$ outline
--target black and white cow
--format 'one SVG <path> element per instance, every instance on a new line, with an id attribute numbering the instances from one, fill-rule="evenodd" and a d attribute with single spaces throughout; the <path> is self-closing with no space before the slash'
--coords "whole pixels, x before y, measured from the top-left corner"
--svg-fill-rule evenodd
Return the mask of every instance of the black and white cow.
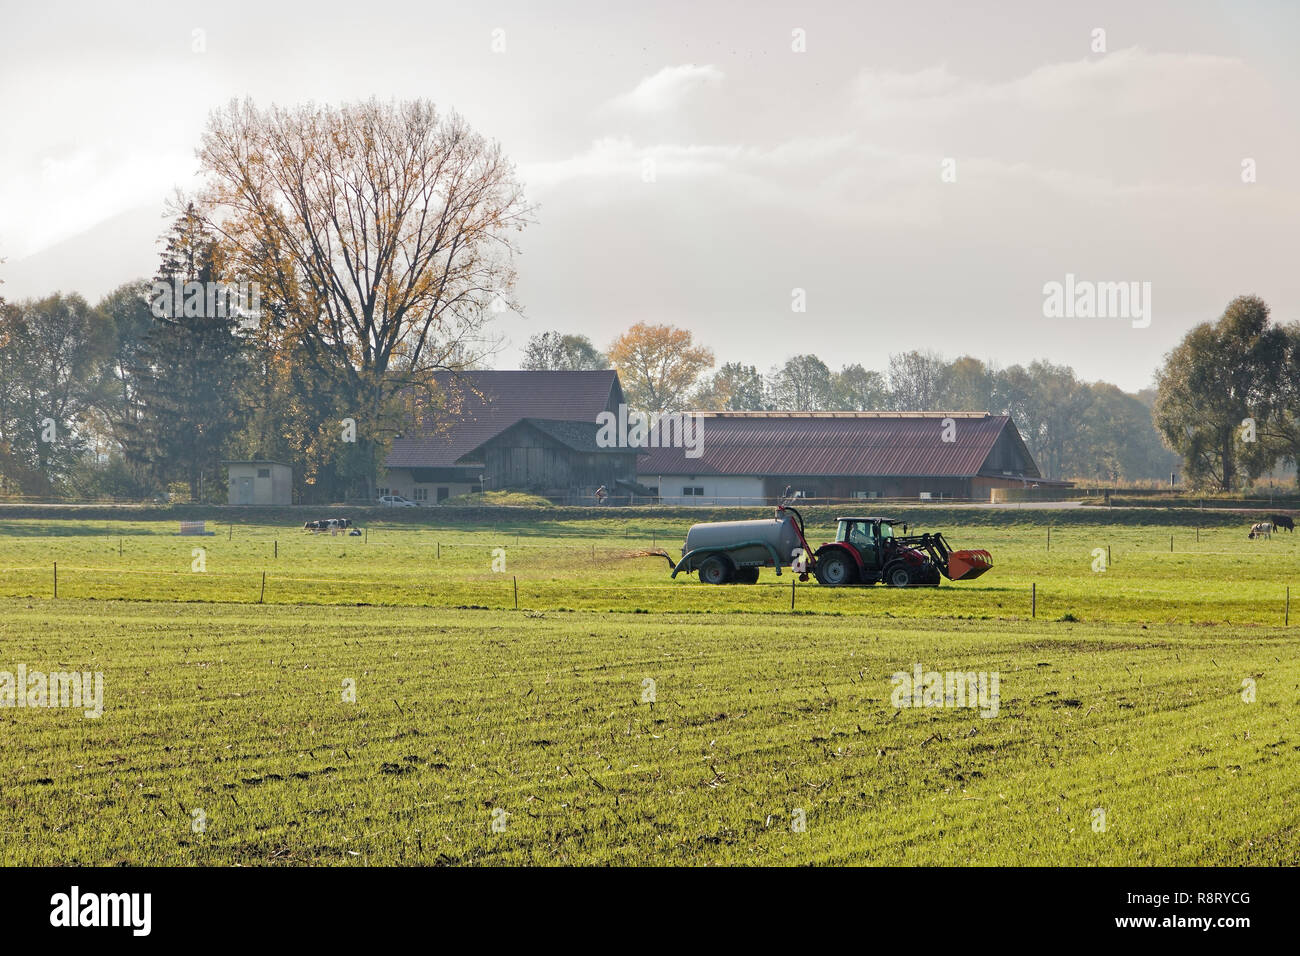
<path id="1" fill-rule="evenodd" d="M 303 531 L 309 531 L 314 534 L 328 532 L 333 535 L 352 527 L 351 519 L 344 518 L 331 518 L 305 522 Z"/>
<path id="2" fill-rule="evenodd" d="M 1268 521 L 1256 523 L 1251 527 L 1248 537 L 1253 540 L 1261 537 L 1270 539 L 1273 528 L 1272 524 Z"/>

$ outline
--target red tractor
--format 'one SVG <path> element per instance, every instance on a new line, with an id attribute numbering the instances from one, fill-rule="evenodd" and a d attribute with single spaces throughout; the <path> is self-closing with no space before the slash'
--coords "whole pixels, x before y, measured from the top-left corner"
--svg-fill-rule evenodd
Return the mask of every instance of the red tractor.
<path id="1" fill-rule="evenodd" d="M 941 575 L 954 581 L 975 579 L 992 568 L 992 558 L 987 550 L 953 550 L 940 532 L 907 535 L 907 524 L 901 524 L 903 535 L 895 534 L 896 520 L 879 517 L 839 517 L 835 541 L 824 544 L 816 550 L 812 570 L 822 586 L 870 585 L 881 582 L 894 587 L 939 585 Z"/>

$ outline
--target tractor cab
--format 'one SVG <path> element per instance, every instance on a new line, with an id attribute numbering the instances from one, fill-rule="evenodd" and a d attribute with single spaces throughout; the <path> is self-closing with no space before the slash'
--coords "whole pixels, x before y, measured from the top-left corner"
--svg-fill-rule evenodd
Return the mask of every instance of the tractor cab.
<path id="1" fill-rule="evenodd" d="M 864 566 L 878 568 L 882 552 L 893 545 L 895 520 L 879 517 L 839 517 L 835 542 L 848 544 L 862 556 Z M 903 524 L 903 533 L 907 527 Z"/>

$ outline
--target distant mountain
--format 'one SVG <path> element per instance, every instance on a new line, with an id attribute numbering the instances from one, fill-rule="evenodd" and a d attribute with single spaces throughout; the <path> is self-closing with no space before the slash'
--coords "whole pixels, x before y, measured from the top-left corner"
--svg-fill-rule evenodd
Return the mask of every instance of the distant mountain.
<path id="1" fill-rule="evenodd" d="M 133 279 L 152 277 L 157 267 L 160 248 L 156 242 L 169 225 L 160 204 L 137 207 L 103 221 L 85 231 L 22 259 L 11 259 L 0 266 L 1 292 L 8 301 L 40 297 L 57 291 L 79 293 L 93 305 L 102 295 Z"/>

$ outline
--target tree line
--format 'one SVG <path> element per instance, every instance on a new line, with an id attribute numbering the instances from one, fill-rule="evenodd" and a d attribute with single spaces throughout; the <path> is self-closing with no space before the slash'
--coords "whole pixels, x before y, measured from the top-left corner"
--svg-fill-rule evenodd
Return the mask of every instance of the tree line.
<path id="1" fill-rule="evenodd" d="M 796 355 L 762 373 L 755 365 L 729 361 L 717 367 L 712 352 L 695 344 L 689 331 L 639 323 L 618 337 L 604 354 L 583 336 L 549 331 L 533 336 L 524 351 L 524 368 L 617 368 L 630 405 L 652 411 L 703 410 L 984 411 L 1012 416 L 1045 475 L 1110 482 L 1167 481 L 1179 458 L 1164 445 L 1152 419 L 1153 392 L 1127 394 L 1112 384 L 1081 382 L 1071 368 L 1042 361 L 1000 368 L 966 355 L 950 361 L 931 351 L 914 350 L 891 355 L 884 370 L 868 369 L 854 362 L 835 370 L 815 354 Z"/>

